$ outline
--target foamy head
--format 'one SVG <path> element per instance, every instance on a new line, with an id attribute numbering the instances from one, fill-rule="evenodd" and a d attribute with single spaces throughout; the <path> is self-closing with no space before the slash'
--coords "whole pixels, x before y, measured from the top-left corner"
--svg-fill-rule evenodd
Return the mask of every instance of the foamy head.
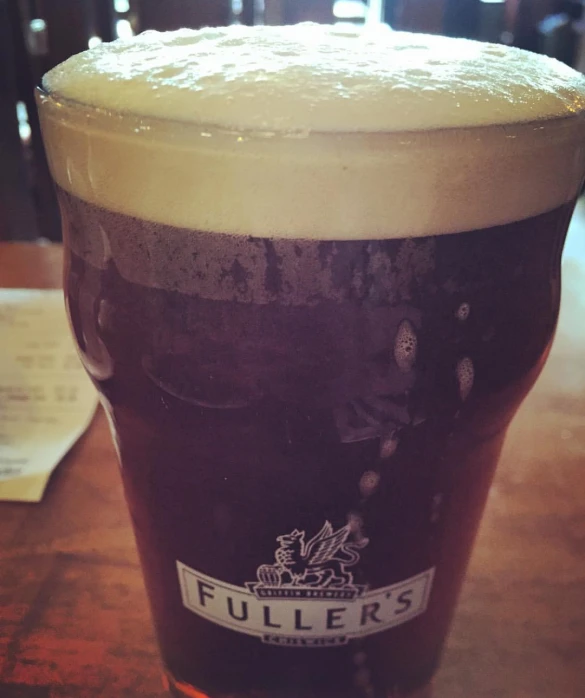
<path id="1" fill-rule="evenodd" d="M 374 238 L 445 233 L 490 226 L 536 215 L 570 200 L 577 192 L 585 161 L 585 81 L 578 73 L 549 58 L 492 44 L 389 32 L 343 32 L 320 24 L 289 27 L 235 27 L 166 33 L 148 32 L 130 40 L 105 44 L 71 58 L 45 76 L 44 86 L 51 96 L 42 98 L 43 130 L 56 183 L 81 198 L 118 212 L 180 227 L 265 237 Z"/>

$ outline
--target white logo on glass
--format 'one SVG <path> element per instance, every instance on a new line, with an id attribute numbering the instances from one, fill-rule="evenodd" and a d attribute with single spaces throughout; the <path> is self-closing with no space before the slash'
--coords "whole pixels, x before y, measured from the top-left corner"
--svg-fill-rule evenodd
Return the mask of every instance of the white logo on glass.
<path id="1" fill-rule="evenodd" d="M 336 530 L 327 520 L 320 531 L 310 539 L 304 531 L 296 529 L 276 538 L 279 545 L 274 553 L 275 564 L 262 564 L 256 571 L 257 580 L 241 587 L 218 580 L 177 562 L 183 603 L 186 608 L 209 621 L 234 631 L 258 637 L 264 642 L 290 647 L 323 647 L 346 644 L 351 639 L 384 631 L 408 621 L 425 612 L 431 590 L 434 568 L 392 585 L 375 589 L 354 582 L 353 568 L 360 560 L 360 550 L 367 546 L 369 540 L 350 541 L 351 529 L 348 524 Z"/>

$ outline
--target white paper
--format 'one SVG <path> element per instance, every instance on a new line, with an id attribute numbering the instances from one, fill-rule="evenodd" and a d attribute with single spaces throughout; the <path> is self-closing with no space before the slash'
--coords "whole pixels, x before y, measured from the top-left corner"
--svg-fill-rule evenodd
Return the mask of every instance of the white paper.
<path id="1" fill-rule="evenodd" d="M 0 500 L 40 501 L 52 471 L 86 429 L 91 421 L 97 405 L 97 392 L 86 375 L 77 355 L 65 311 L 62 290 L 0 289 Z"/>

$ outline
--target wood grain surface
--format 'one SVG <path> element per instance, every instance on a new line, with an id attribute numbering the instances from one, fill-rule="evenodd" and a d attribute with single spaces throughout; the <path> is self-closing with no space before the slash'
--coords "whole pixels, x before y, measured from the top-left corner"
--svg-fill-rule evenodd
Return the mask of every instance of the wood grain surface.
<path id="1" fill-rule="evenodd" d="M 585 242 L 585 209 L 581 206 L 570 239 L 565 260 L 562 317 L 553 352 L 544 373 L 512 425 L 485 516 L 435 690 L 435 698 L 582 698 L 585 694 Z M 0 698 L 164 698 L 161 670 L 113 450 L 103 413 L 99 412 L 89 430 L 58 467 L 41 504 L 0 503 Z M 0 286 L 54 287 L 60 285 L 60 248 L 0 243 Z"/>

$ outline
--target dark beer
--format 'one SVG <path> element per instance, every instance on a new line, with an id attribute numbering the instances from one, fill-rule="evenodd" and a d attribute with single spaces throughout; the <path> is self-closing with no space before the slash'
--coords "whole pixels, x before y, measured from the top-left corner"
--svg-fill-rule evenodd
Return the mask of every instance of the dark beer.
<path id="1" fill-rule="evenodd" d="M 543 364 L 554 332 L 559 303 L 560 252 L 572 208 L 571 203 L 534 218 L 484 230 L 412 239 L 333 241 L 243 239 L 153 224 L 95 207 L 61 192 L 66 237 L 77 241 L 67 252 L 66 298 L 72 324 L 86 366 L 101 392 L 114 426 L 126 491 L 165 662 L 172 675 L 209 695 L 356 696 L 366 688 L 385 696 L 390 686 L 409 691 L 427 684 L 436 666 L 506 427 Z M 305 545 L 329 521 L 334 529 L 352 528 L 334 575 L 305 575 L 305 583 L 274 579 L 262 601 L 261 634 L 250 634 L 250 603 L 240 595 L 222 591 L 210 578 L 242 589 L 277 570 L 275 551 L 283 549 L 283 535 L 302 530 Z M 384 588 L 430 571 L 425 611 L 400 624 L 422 600 L 407 586 L 385 605 L 334 592 Z M 201 574 L 188 612 L 183 604 L 177 561 Z M 154 281 L 176 253 L 189 262 L 188 291 L 177 277 Z M 84 239 L 98 229 L 105 236 L 101 268 L 82 255 Z M 288 538 L 291 567 L 306 565 L 298 545 Z M 152 286 L 133 281 L 131 268 L 152 274 Z M 290 283 L 291 269 L 315 266 L 319 269 Z M 349 607 L 359 606 L 357 629 L 345 625 Z M 334 598 L 314 601 L 309 591 L 329 590 Z M 273 603 L 280 589 L 290 590 L 277 609 Z M 200 616 L 213 603 L 217 618 Z M 397 625 L 379 631 L 392 616 Z"/>
<path id="2" fill-rule="evenodd" d="M 174 695 L 222 698 L 338 698 L 428 696 L 507 426 L 545 363 L 559 310 L 561 248 L 585 167 L 585 82 L 578 74 L 543 57 L 494 46 L 427 37 L 354 35 L 309 25 L 290 28 L 235 28 L 146 35 L 81 54 L 50 73 L 40 98 L 44 135 L 63 213 L 66 303 L 82 359 L 101 396 L 111 424 L 167 676 Z"/>

